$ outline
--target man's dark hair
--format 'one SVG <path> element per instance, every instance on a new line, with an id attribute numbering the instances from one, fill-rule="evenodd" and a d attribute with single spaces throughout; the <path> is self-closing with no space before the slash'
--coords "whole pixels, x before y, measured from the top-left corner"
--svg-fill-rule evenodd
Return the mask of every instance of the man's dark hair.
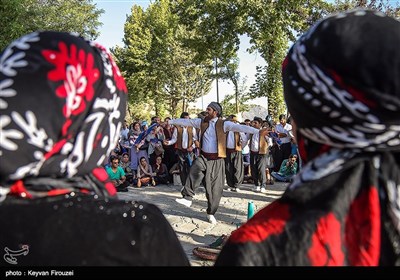
<path id="1" fill-rule="evenodd" d="M 189 113 L 187 112 L 182 112 L 180 116 L 180 118 L 184 118 L 189 116 Z"/>
<path id="2" fill-rule="evenodd" d="M 119 157 L 114 155 L 113 155 L 111 156 L 110 157 L 110 162 L 112 162 L 117 159 L 119 163 Z"/>
<path id="3" fill-rule="evenodd" d="M 254 117 L 253 121 L 256 121 L 260 123 L 261 125 L 263 122 L 263 120 L 259 117 Z"/>
<path id="4" fill-rule="evenodd" d="M 280 116 L 279 114 L 279 120 L 286 119 L 286 115 L 285 114 L 281 114 Z"/>

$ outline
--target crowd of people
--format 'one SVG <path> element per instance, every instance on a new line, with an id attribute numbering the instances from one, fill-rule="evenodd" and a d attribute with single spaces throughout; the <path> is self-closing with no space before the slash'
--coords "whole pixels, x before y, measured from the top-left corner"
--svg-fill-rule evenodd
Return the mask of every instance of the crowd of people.
<path id="1" fill-rule="evenodd" d="M 116 147 L 111 153 L 104 165 L 111 178 L 115 178 L 116 170 L 111 172 L 113 158 L 119 158 L 119 165 L 124 171 L 120 177 L 127 175 L 125 187 L 116 188 L 120 191 L 127 191 L 126 186 L 140 187 L 144 186 L 171 183 L 185 185 L 191 167 L 195 159 L 201 155 L 201 149 L 199 139 L 201 129 L 190 126 L 171 125 L 167 116 L 162 122 L 158 116 L 152 118 L 150 128 L 145 121 L 136 121 L 129 125 L 125 121 L 120 133 L 120 137 Z M 279 172 L 283 161 L 288 159 L 291 151 L 296 142 L 290 124 L 286 123 L 286 115 L 280 115 L 278 124 L 270 120 L 264 120 L 260 117 L 256 117 L 252 120 L 247 119 L 239 124 L 259 129 L 266 128 L 270 132 L 261 139 L 262 149 L 257 148 L 260 140 L 256 135 L 254 139 L 249 134 L 230 131 L 226 133 L 226 183 L 231 191 L 240 191 L 239 186 L 242 182 L 254 183 L 257 191 L 266 192 L 266 184 L 274 184 L 274 176 L 269 175 L 274 171 Z M 230 115 L 222 120 L 239 123 L 236 115 Z M 181 113 L 181 119 L 191 119 L 187 112 Z M 180 179 L 174 182 L 172 174 L 180 174 Z M 146 172 L 146 180 L 137 180 Z M 297 164 L 292 176 L 298 173 Z M 279 177 L 275 177 L 278 181 L 289 181 L 285 179 L 281 180 Z M 297 155 L 297 147 L 293 151 Z M 145 159 L 147 166 L 143 165 Z M 277 134 L 276 129 L 281 132 Z"/>

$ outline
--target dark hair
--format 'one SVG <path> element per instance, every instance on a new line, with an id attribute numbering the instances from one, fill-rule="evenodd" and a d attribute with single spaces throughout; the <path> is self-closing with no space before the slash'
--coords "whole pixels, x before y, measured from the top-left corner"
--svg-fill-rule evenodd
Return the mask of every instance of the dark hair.
<path id="1" fill-rule="evenodd" d="M 110 162 L 112 162 L 116 159 L 117 159 L 119 163 L 119 157 L 114 155 L 111 155 L 110 158 Z"/>
<path id="2" fill-rule="evenodd" d="M 280 116 L 279 114 L 279 120 L 285 119 L 286 121 L 286 115 L 285 114 L 281 114 Z"/>
<path id="3" fill-rule="evenodd" d="M 189 113 L 187 112 L 182 112 L 180 116 L 180 118 L 184 118 L 189 116 Z"/>
<path id="4" fill-rule="evenodd" d="M 261 125 L 263 122 L 263 120 L 259 117 L 254 117 L 253 121 L 256 121 L 260 123 Z"/>
<path id="5" fill-rule="evenodd" d="M 140 162 L 143 160 L 141 159 L 145 159 L 147 163 L 147 159 L 143 156 L 142 156 L 139 161 Z"/>

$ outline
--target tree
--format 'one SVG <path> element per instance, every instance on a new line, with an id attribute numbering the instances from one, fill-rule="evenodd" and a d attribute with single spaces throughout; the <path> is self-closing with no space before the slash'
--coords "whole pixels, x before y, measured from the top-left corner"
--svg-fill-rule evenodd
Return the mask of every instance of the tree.
<path id="1" fill-rule="evenodd" d="M 281 64 L 286 53 L 290 41 L 294 41 L 299 33 L 307 29 L 309 25 L 328 13 L 331 9 L 331 5 L 321 0 L 289 0 L 283 1 L 265 0 L 175 0 L 175 9 L 180 18 L 180 23 L 187 25 L 189 29 L 198 30 L 198 36 L 186 41 L 187 45 L 195 49 L 199 53 L 198 60 L 217 56 L 221 62 L 219 66 L 229 70 L 228 64 L 232 62 L 236 56 L 240 41 L 239 36 L 245 34 L 249 36 L 252 47 L 247 51 L 251 52 L 258 51 L 267 63 L 267 67 L 263 68 L 264 71 L 259 73 L 258 80 L 260 84 L 253 87 L 252 95 L 256 97 L 268 95 L 269 103 L 278 106 L 273 110 L 281 111 L 284 106 L 282 95 Z M 234 77 L 234 73 L 225 77 Z"/>
<path id="2" fill-rule="evenodd" d="M 129 103 L 142 102 L 153 103 L 156 115 L 163 115 L 166 109 L 175 117 L 178 112 L 178 104 L 183 103 L 182 111 L 187 108 L 187 103 L 209 92 L 211 82 L 211 61 L 205 60 L 197 64 L 195 60 L 195 51 L 184 46 L 182 41 L 195 35 L 193 32 L 179 24 L 177 16 L 172 13 L 169 0 L 161 0 L 153 3 L 145 10 L 135 4 L 132 8 L 132 13 L 127 18 L 125 25 L 124 46 L 111 49 L 126 79 L 130 96 Z"/>
<path id="3" fill-rule="evenodd" d="M 246 78 L 243 78 L 241 81 L 238 76 L 237 82 L 238 86 L 236 90 L 235 88 L 235 93 L 225 95 L 224 99 L 222 100 L 221 104 L 223 108 L 223 113 L 225 116 L 234 115 L 239 115 L 239 111 L 238 108 L 240 108 L 240 111 L 244 112 L 249 110 L 253 105 L 248 105 L 247 102 L 250 98 L 249 94 L 247 92 L 246 82 Z"/>
<path id="4" fill-rule="evenodd" d="M 235 114 L 239 114 L 240 110 L 241 107 L 243 111 L 243 109 L 241 105 L 240 107 L 239 95 L 241 95 L 244 99 L 244 92 L 240 92 L 239 85 L 240 78 L 240 74 L 238 71 L 239 63 L 239 59 L 236 57 L 229 62 L 224 62 L 225 67 L 220 71 L 220 77 L 227 79 L 231 82 L 233 83 L 234 89 L 234 94 L 235 110 Z M 245 78 L 244 81 L 246 80 Z"/>
<path id="5" fill-rule="evenodd" d="M 39 30 L 49 30 L 69 32 L 75 32 L 91 40 L 98 38 L 99 33 L 96 29 L 102 24 L 99 20 L 100 15 L 105 11 L 101 9 L 97 9 L 95 4 L 92 4 L 92 0 L 70 0 L 66 1 L 60 0 L 3 0 L 0 4 L 0 17 L 4 23 L 0 31 L 0 46 L 2 50 L 5 47 L 12 41 L 25 34 Z"/>
<path id="6" fill-rule="evenodd" d="M 395 1 L 381 0 L 336 0 L 335 3 L 334 10 L 340 12 L 338 11 L 343 11 L 353 9 L 358 7 L 362 7 L 377 10 L 382 12 L 399 20 L 400 18 L 400 12 L 399 3 L 393 4 L 395 3 L 390 3 Z"/>

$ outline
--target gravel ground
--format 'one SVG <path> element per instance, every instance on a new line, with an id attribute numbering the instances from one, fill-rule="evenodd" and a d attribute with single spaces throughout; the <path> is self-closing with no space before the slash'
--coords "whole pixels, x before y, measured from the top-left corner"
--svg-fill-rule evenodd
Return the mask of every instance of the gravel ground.
<path id="1" fill-rule="evenodd" d="M 223 234 L 229 234 L 247 220 L 247 209 L 249 201 L 253 201 L 256 212 L 281 196 L 288 184 L 276 182 L 273 186 L 267 185 L 267 193 L 254 192 L 254 186 L 249 184 L 243 184 L 238 193 L 224 190 L 220 205 L 215 216 L 218 222 L 214 225 L 208 222 L 206 216 L 206 211 L 207 205 L 205 193 L 205 189 L 201 187 L 196 190 L 196 195 L 190 208 L 175 202 L 175 198 L 181 198 L 180 191 L 182 186 L 166 185 L 160 185 L 155 187 L 135 188 L 129 188 L 129 191 L 125 193 L 118 193 L 118 197 L 123 200 L 140 200 L 155 204 L 160 208 L 174 229 L 190 261 L 192 266 L 211 266 L 214 262 L 202 260 L 195 256 L 192 252 L 195 247 L 202 246 L 206 246 L 210 244 Z"/>

